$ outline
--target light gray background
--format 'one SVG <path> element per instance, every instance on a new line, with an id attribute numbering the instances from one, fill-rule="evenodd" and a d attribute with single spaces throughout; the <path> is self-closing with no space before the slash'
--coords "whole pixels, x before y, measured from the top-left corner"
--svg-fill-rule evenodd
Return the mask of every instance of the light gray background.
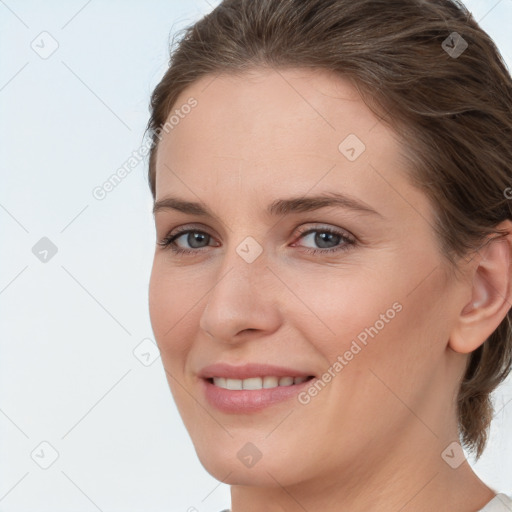
<path id="1" fill-rule="evenodd" d="M 178 511 L 216 512 L 229 505 L 229 487 L 218 483 L 201 467 L 174 405 L 152 338 L 147 293 L 155 239 L 145 161 L 141 162 L 101 201 L 92 195 L 140 147 L 147 118 L 149 95 L 167 67 L 169 35 L 211 10 L 218 0 L 153 0 L 149 2 L 110 0 L 38 1 L 0 0 L 0 148 L 1 152 L 0 221 L 1 238 L 0 289 L 1 334 L 0 339 L 0 512 Z M 496 393 L 496 414 L 488 448 L 474 469 L 494 489 L 512 493 L 512 379 Z M 512 64 L 512 0 L 469 0 L 465 3 L 495 40 L 510 68 Z M 45 236 L 57 247 L 57 253 L 42 263 L 31 249 Z"/>

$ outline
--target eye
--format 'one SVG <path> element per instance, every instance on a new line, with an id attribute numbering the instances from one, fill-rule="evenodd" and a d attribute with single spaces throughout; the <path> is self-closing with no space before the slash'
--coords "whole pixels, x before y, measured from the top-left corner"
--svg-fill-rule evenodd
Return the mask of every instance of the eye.
<path id="1" fill-rule="evenodd" d="M 184 254 L 197 253 L 200 249 L 209 245 L 209 241 L 213 238 L 209 234 L 203 231 L 188 229 L 182 229 L 176 233 L 170 234 L 157 244 L 163 247 L 168 248 L 178 254 Z M 176 242 L 181 239 L 192 248 L 190 249 L 186 247 L 184 248 L 180 247 Z"/>
<path id="2" fill-rule="evenodd" d="M 330 253 L 347 250 L 356 243 L 356 240 L 345 232 L 332 228 L 327 228 L 323 227 L 321 228 L 307 229 L 307 228 L 301 231 L 299 240 L 306 240 L 319 248 L 311 248 L 307 247 L 302 250 L 307 253 L 315 254 L 322 253 Z"/>
<path id="3" fill-rule="evenodd" d="M 300 235 L 299 240 L 305 240 L 316 245 L 318 248 L 310 248 L 299 245 L 297 247 L 302 247 L 302 251 L 311 254 L 330 253 L 347 250 L 356 243 L 356 240 L 346 232 L 332 228 L 321 227 L 323 228 L 305 229 L 299 230 Z M 191 254 L 201 252 L 201 249 L 211 246 L 210 242 L 212 241 L 213 237 L 204 231 L 185 228 L 170 234 L 157 243 L 165 249 L 168 248 L 176 254 Z M 182 247 L 177 242 L 181 239 L 181 243 L 185 243 L 189 247 Z M 297 246 L 295 241 L 291 246 L 293 247 Z"/>

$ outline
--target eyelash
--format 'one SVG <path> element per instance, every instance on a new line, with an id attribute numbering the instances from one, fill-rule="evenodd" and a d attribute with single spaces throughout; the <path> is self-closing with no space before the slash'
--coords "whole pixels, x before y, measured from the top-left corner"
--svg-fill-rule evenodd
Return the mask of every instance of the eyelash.
<path id="1" fill-rule="evenodd" d="M 327 233 L 341 237 L 340 238 L 340 243 L 343 242 L 343 245 L 337 246 L 335 248 L 323 249 L 302 248 L 303 251 L 309 254 L 325 254 L 341 252 L 347 250 L 356 243 L 356 240 L 340 231 L 330 228 L 315 228 L 313 229 L 309 229 L 299 232 L 300 238 L 302 238 L 311 233 Z M 212 238 L 207 232 L 196 229 L 188 229 L 184 228 L 173 234 L 166 237 L 157 243 L 166 250 L 169 249 L 177 255 L 185 255 L 200 252 L 207 247 L 192 249 L 183 249 L 176 246 L 174 242 L 177 238 L 185 234 L 192 233 L 198 233 L 203 234 Z"/>

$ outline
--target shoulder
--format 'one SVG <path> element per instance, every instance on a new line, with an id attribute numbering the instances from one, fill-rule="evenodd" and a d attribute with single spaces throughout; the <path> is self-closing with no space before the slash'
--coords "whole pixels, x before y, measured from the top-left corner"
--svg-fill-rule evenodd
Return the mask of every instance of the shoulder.
<path id="1" fill-rule="evenodd" d="M 498 493 L 486 506 L 478 512 L 510 512 L 512 509 L 512 498 L 504 493 Z"/>

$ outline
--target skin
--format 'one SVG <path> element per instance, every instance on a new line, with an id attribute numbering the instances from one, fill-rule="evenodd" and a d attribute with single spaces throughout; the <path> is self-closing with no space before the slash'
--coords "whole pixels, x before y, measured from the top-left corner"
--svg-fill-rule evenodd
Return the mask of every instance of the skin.
<path id="1" fill-rule="evenodd" d="M 243 75 L 207 76 L 193 84 L 176 101 L 176 109 L 193 96 L 199 104 L 160 141 L 156 165 L 156 201 L 171 194 L 187 201 L 202 201 L 215 215 L 206 217 L 164 209 L 155 212 L 157 242 L 184 226 L 209 235 L 198 250 L 183 235 L 175 244 L 197 252 L 180 256 L 157 244 L 150 282 L 149 301 L 151 322 L 174 399 L 202 464 L 214 477 L 231 485 L 232 512 L 279 511 L 477 511 L 496 495 L 476 476 L 466 461 L 454 470 L 440 455 L 457 437 L 455 398 L 468 356 L 498 326 L 510 307 L 510 240 L 491 244 L 462 266 L 464 279 L 451 276 L 433 232 L 433 211 L 424 194 L 409 183 L 398 137 L 372 114 L 349 82 L 322 70 L 256 68 Z M 208 404 L 202 392 L 198 371 L 207 364 L 226 362 L 235 365 L 251 362 L 288 366 L 321 376 L 366 328 L 372 326 L 396 302 L 403 307 L 306 406 L 293 399 L 251 414 L 222 413 Z M 379 215 L 335 207 L 274 217 L 264 211 L 276 199 L 334 191 L 343 192 L 371 206 Z M 314 234 L 302 236 L 299 230 L 331 228 L 356 237 L 354 246 L 336 239 L 328 246 L 319 246 Z M 355 161 L 349 161 L 337 147 L 350 134 L 356 134 L 367 148 Z M 263 252 L 250 264 L 237 253 L 236 248 L 249 235 L 259 243 Z M 250 469 L 237 458 L 238 451 L 250 441 L 263 455 Z M 306 249 L 347 248 L 335 253 L 307 254 Z"/>

